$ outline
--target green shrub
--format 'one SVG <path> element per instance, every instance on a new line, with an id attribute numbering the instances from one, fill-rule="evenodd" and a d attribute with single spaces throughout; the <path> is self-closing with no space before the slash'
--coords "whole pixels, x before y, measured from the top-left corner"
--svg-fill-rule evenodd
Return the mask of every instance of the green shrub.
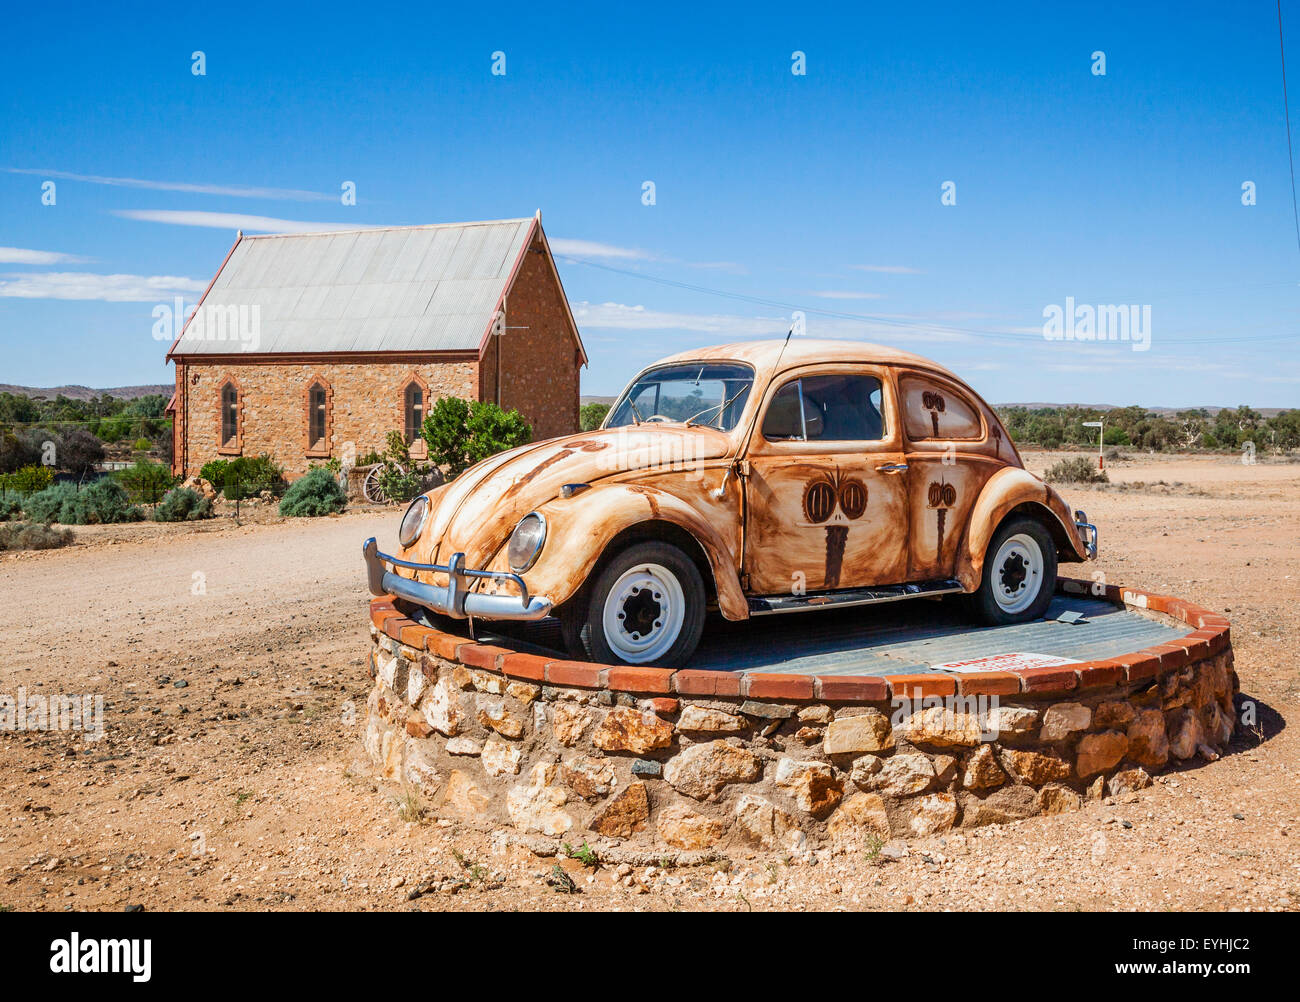
<path id="1" fill-rule="evenodd" d="M 200 470 L 200 477 L 210 483 L 219 491 L 224 482 L 226 473 L 230 461 L 223 459 L 217 459 L 203 464 Z"/>
<path id="2" fill-rule="evenodd" d="M 148 438 L 137 438 L 133 445 L 134 452 L 149 452 L 153 447 L 153 442 Z"/>
<path id="3" fill-rule="evenodd" d="M 16 518 L 20 516 L 22 511 L 22 505 L 16 497 L 11 497 L 0 496 L 0 522 L 8 521 Z"/>
<path id="4" fill-rule="evenodd" d="M 299 517 L 316 517 L 342 511 L 346 504 L 346 494 L 328 470 L 318 469 L 310 472 L 290 485 L 279 507 L 280 515 Z"/>
<path id="5" fill-rule="evenodd" d="M 449 479 L 455 478 L 469 466 L 468 453 L 469 434 L 467 426 L 470 410 L 469 402 L 455 397 L 445 396 L 438 399 L 422 424 L 421 433 L 428 446 L 430 459 L 447 470 Z"/>
<path id="6" fill-rule="evenodd" d="M 606 417 L 611 405 L 604 403 L 593 402 L 581 406 L 579 413 L 580 429 L 585 432 L 598 429 Z"/>
<path id="7" fill-rule="evenodd" d="M 396 465 L 386 464 L 377 474 L 378 484 L 385 497 L 390 501 L 399 502 L 407 502 L 426 489 L 425 484 L 431 475 L 428 468 L 410 468 L 403 472 Z"/>
<path id="8" fill-rule="evenodd" d="M 154 511 L 152 517 L 155 522 L 177 522 L 198 520 L 211 516 L 212 503 L 191 488 L 177 487 L 167 493 Z"/>
<path id="9" fill-rule="evenodd" d="M 500 452 L 528 443 L 532 440 L 532 431 L 523 416 L 513 409 L 507 411 L 490 402 L 469 402 L 453 397 L 442 397 L 435 404 L 422 426 L 421 433 L 429 447 L 430 459 L 447 469 L 449 479 L 453 479 L 470 466 Z"/>
<path id="10" fill-rule="evenodd" d="M 1073 483 L 1078 484 L 1101 483 L 1109 483 L 1108 474 L 1103 470 L 1099 470 L 1091 459 L 1084 457 L 1071 457 L 1060 461 L 1047 469 L 1044 475 L 1046 481 L 1054 483 Z"/>
<path id="11" fill-rule="evenodd" d="M 77 493 L 76 485 L 69 483 L 58 483 L 26 498 L 23 504 L 23 512 L 28 520 L 47 524 L 60 521 L 60 513 L 65 503 L 71 503 Z"/>
<path id="12" fill-rule="evenodd" d="M 265 491 L 275 492 L 283 482 L 283 469 L 267 454 L 253 457 L 239 457 L 228 462 L 220 471 L 219 480 L 208 477 L 203 473 L 211 464 L 205 465 L 200 471 L 228 500 L 235 501 L 259 495 Z"/>
<path id="13" fill-rule="evenodd" d="M 0 476 L 0 484 L 5 490 L 21 494 L 29 494 L 41 491 L 48 487 L 53 481 L 54 474 L 50 467 L 42 465 L 27 465 L 12 473 Z"/>
<path id="14" fill-rule="evenodd" d="M 23 505 L 24 515 L 31 521 L 48 524 L 55 522 L 74 525 L 99 524 L 111 524 L 143 520 L 143 510 L 132 504 L 126 491 L 116 479 L 104 478 L 79 491 L 75 485 L 68 483 L 56 484 L 26 499 Z"/>
<path id="15" fill-rule="evenodd" d="M 136 499 L 148 503 L 157 503 L 175 484 L 176 480 L 169 467 L 146 458 L 140 458 L 131 467 L 117 472 L 114 476 Z"/>
<path id="16" fill-rule="evenodd" d="M 127 437 L 130 433 L 135 422 L 132 417 L 124 414 L 121 414 L 106 418 L 99 422 L 95 430 L 96 435 L 104 442 L 115 443 Z"/>
<path id="17" fill-rule="evenodd" d="M 14 523 L 0 526 L 0 550 L 40 550 L 57 548 L 70 544 L 74 539 L 74 532 L 66 529 L 53 529 L 46 525 L 38 524 Z"/>

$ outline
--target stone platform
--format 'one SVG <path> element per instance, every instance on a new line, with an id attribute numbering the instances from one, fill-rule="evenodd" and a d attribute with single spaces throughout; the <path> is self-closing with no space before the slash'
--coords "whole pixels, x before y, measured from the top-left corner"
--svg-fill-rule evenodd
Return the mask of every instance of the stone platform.
<path id="1" fill-rule="evenodd" d="M 383 776 L 415 788 L 437 816 L 569 841 L 691 853 L 738 845 L 800 853 L 829 845 L 877 847 L 885 841 L 1075 809 L 1086 799 L 1140 788 L 1169 764 L 1216 757 L 1233 736 L 1235 679 L 1227 619 L 1178 599 L 1125 588 L 1062 579 L 1048 620 L 1000 632 L 947 623 L 931 603 L 911 602 L 905 616 L 880 612 L 814 626 L 819 613 L 729 625 L 723 639 L 711 638 L 691 667 L 678 670 L 608 666 L 571 661 L 547 650 L 545 634 L 471 639 L 417 622 L 399 600 L 380 598 L 371 602 L 371 691 L 364 743 Z M 1060 612 L 1082 613 L 1085 623 L 1060 623 Z M 864 640 L 861 625 L 873 616 L 880 628 Z"/>

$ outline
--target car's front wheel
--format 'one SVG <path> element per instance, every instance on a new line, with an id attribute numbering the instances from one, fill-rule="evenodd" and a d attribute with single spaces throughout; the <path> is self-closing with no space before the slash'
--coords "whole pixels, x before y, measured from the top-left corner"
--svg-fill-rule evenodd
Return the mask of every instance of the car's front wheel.
<path id="1" fill-rule="evenodd" d="M 1042 616 L 1050 602 L 1055 586 L 1057 567 L 1057 555 L 1051 535 L 1039 521 L 1029 518 L 1018 518 L 1005 523 L 994 536 L 986 552 L 980 589 L 971 597 L 975 614 L 987 624 L 996 625 L 1025 622 Z"/>
<path id="2" fill-rule="evenodd" d="M 565 638 L 571 649 L 577 647 L 595 662 L 677 667 L 684 663 L 697 648 L 705 620 L 706 594 L 702 576 L 693 561 L 672 544 L 650 541 L 633 545 L 609 559 L 586 589 L 563 612 Z"/>

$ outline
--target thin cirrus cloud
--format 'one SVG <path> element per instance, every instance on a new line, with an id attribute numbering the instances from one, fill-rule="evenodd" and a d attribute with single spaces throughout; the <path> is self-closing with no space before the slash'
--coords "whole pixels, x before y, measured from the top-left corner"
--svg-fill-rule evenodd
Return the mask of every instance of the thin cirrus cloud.
<path id="1" fill-rule="evenodd" d="M 630 260 L 654 260 L 655 256 L 637 249 L 620 247 L 595 241 L 576 239 L 554 238 L 549 241 L 553 253 L 572 256 Z"/>
<path id="2" fill-rule="evenodd" d="M 300 201 L 334 201 L 338 195 L 304 190 L 257 186 L 204 184 L 82 174 L 64 171 L 9 167 L 4 169 L 7 173 L 37 176 L 48 179 L 65 180 L 117 187 L 246 198 Z"/>
<path id="3" fill-rule="evenodd" d="M 179 276 L 145 276 L 126 274 L 101 274 L 78 272 L 42 272 L 38 273 L 7 273 L 0 276 L 0 298 L 63 300 L 87 300 L 109 302 L 155 302 L 179 295 L 202 292 L 206 287 L 206 282 Z"/>
<path id="4" fill-rule="evenodd" d="M 746 316 L 734 314 L 674 312 L 612 302 L 592 303 L 583 301 L 573 304 L 574 317 L 582 330 L 673 331 L 712 335 L 732 340 L 784 335 L 790 330 L 791 318 L 784 316 Z M 810 315 L 805 318 L 807 336 L 855 340 L 877 339 L 887 343 L 916 342 L 961 342 L 970 340 L 970 334 L 941 328 L 912 327 L 905 330 L 877 321 Z"/>
<path id="5" fill-rule="evenodd" d="M 873 273 L 890 274 L 923 274 L 924 272 L 919 269 L 898 265 L 849 265 L 849 269 Z"/>
<path id="6" fill-rule="evenodd" d="M 821 291 L 810 291 L 805 294 L 818 298 L 829 300 L 866 300 L 884 298 L 878 293 L 863 292 L 844 290 L 825 290 Z"/>
<path id="7" fill-rule="evenodd" d="M 560 257 L 633 261 L 648 261 L 666 264 L 674 264 L 697 269 L 723 271 L 735 274 L 746 274 L 746 269 L 738 263 L 727 261 L 696 262 L 682 260 L 638 249 L 622 247 L 596 241 L 564 238 L 551 238 L 549 242 L 553 253 Z"/>
<path id="8" fill-rule="evenodd" d="M 10 247 L 0 247 L 0 264 L 43 265 L 82 263 L 89 259 L 75 255 L 59 252 Z"/>
<path id="9" fill-rule="evenodd" d="M 365 226 L 349 225 L 336 222 L 314 222 L 236 213 L 227 213 L 192 210 L 112 210 L 112 214 L 124 219 L 185 226 L 273 233 L 297 233 L 330 232 L 348 229 L 370 228 Z"/>

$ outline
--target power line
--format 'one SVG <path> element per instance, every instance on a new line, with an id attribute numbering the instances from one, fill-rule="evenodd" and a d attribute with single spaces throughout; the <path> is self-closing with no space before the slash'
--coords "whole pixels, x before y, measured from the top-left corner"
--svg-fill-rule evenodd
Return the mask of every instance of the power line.
<path id="1" fill-rule="evenodd" d="M 943 334 L 965 334 L 980 338 L 1018 343 L 1030 343 L 1042 340 L 1042 336 L 1037 334 L 1016 334 L 949 325 L 903 320 L 891 317 L 835 311 L 795 304 L 683 282 L 604 264 L 567 254 L 555 254 L 555 258 L 669 287 L 789 311 L 798 311 L 816 316 L 885 325 L 902 329 Z M 1193 339 L 1178 339 L 1175 343 L 1182 345 L 1263 342 L 1300 339 L 1300 334 L 1284 333 L 1278 334 L 1247 336 L 1225 335 L 1216 337 Z"/>
<path id="2" fill-rule="evenodd" d="M 1285 55 L 1282 21 L 1281 2 L 1277 0 L 1277 9 L 1279 33 L 1279 44 L 1281 61 L 1282 90 L 1284 102 L 1284 108 L 1291 182 L 1291 189 L 1293 200 L 1293 216 L 1295 223 L 1298 250 L 1300 247 L 1300 210 L 1297 206 L 1295 174 L 1291 127 L 1289 117 L 1289 103 L 1286 80 Z"/>

